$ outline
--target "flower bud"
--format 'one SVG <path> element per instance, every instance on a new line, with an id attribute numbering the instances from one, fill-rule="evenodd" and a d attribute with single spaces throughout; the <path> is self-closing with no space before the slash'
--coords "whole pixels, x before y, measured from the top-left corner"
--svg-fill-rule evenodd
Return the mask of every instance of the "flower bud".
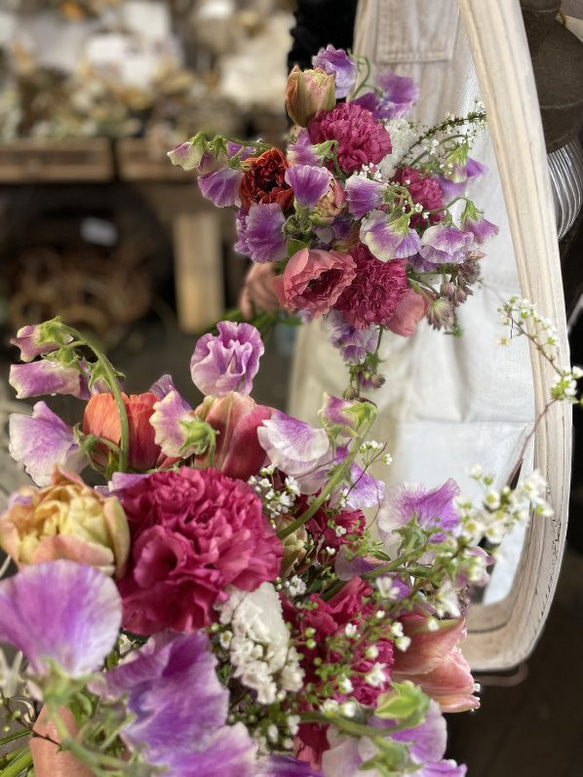
<path id="1" fill-rule="evenodd" d="M 319 110 L 331 111 L 336 105 L 335 80 L 333 76 L 328 74 L 321 68 L 301 71 L 296 64 L 289 76 L 286 91 L 286 109 L 291 119 L 300 126 L 305 127 Z"/>

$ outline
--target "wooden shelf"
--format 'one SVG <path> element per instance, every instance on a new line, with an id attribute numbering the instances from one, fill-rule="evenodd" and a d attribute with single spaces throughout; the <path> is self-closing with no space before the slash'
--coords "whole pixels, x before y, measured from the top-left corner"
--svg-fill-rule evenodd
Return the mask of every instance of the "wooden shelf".
<path id="1" fill-rule="evenodd" d="M 114 176 L 113 156 L 110 142 L 104 138 L 81 140 L 52 140 L 22 139 L 7 143 L 0 143 L 0 183 L 9 184 L 89 182 L 104 182 L 112 180 Z"/>

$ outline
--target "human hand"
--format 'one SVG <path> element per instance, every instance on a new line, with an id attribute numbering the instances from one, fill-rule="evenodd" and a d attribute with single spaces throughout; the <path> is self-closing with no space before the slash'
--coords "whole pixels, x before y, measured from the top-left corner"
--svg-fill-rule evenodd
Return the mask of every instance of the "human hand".
<path id="1" fill-rule="evenodd" d="M 273 280 L 275 276 L 274 265 L 270 263 L 262 264 L 257 263 L 250 268 L 246 276 L 243 289 L 240 296 L 240 308 L 245 318 L 249 319 L 253 317 L 256 310 L 271 312 L 278 310 L 281 306 L 273 288 Z"/>

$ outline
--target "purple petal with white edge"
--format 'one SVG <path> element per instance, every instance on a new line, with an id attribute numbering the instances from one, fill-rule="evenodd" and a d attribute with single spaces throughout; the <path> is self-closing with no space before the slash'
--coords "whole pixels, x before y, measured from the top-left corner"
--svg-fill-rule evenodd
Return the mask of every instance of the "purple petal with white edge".
<path id="1" fill-rule="evenodd" d="M 348 412 L 355 406 L 355 402 L 335 397 L 325 393 L 324 396 L 324 402 L 317 414 L 325 427 L 334 426 L 347 427 L 352 430 L 356 429 L 357 423 L 357 417 L 352 413 Z"/>
<path id="2" fill-rule="evenodd" d="M 72 367 L 64 367 L 60 363 L 46 360 L 42 360 L 28 364 L 11 365 L 9 379 L 10 385 L 17 391 L 16 398 L 21 399 L 43 395 L 71 395 L 79 398 L 83 397 L 83 388 L 80 371 Z"/>
<path id="3" fill-rule="evenodd" d="M 379 331 L 376 327 L 360 330 L 354 328 L 346 321 L 342 312 L 338 311 L 333 311 L 326 317 L 326 324 L 331 328 L 330 337 L 332 345 L 340 350 L 343 360 L 350 364 L 358 364 L 364 361 L 367 355 L 374 353 L 378 345 Z"/>
<path id="4" fill-rule="evenodd" d="M 193 420 L 193 409 L 175 389 L 154 405 L 154 411 L 150 418 L 150 425 L 155 429 L 155 441 L 167 457 L 186 458 L 194 452 L 184 449 L 187 442 L 187 423 Z"/>
<path id="5" fill-rule="evenodd" d="M 469 250 L 474 241 L 472 233 L 462 231 L 452 226 L 445 226 L 438 224 L 427 229 L 422 238 L 422 246 L 419 252 L 423 259 L 436 264 L 453 263 L 462 263 L 465 259 L 465 253 Z"/>
<path id="6" fill-rule="evenodd" d="M 447 759 L 449 760 L 443 760 L 437 763 L 427 764 L 414 773 L 419 777 L 465 777 L 467 773 L 467 767 L 464 765 L 458 765 L 455 761 Z"/>
<path id="7" fill-rule="evenodd" d="M 198 340 L 190 364 L 191 377 L 195 385 L 206 395 L 224 396 L 233 390 L 243 394 L 249 394 L 253 386 L 253 380 L 259 369 L 259 361 L 265 350 L 260 334 L 253 325 L 245 323 L 240 324 L 224 321 L 217 325 L 219 335 L 206 334 Z"/>
<path id="8" fill-rule="evenodd" d="M 446 721 L 442 714 L 438 703 L 432 700 L 430 703 L 426 719 L 421 725 L 416 728 L 391 734 L 394 740 L 411 745 L 411 754 L 417 763 L 439 762 L 444 757 L 447 741 L 447 732 Z"/>
<path id="9" fill-rule="evenodd" d="M 317 148 L 311 142 L 308 131 L 302 128 L 295 142 L 288 146 L 286 157 L 290 165 L 303 165 L 320 166 L 324 163 L 322 156 L 318 154 Z"/>
<path id="10" fill-rule="evenodd" d="M 489 173 L 489 169 L 487 166 L 480 163 L 476 160 L 469 158 L 467 165 L 467 178 L 471 180 L 476 180 L 485 175 Z"/>
<path id="11" fill-rule="evenodd" d="M 440 527 L 447 531 L 456 531 L 460 523 L 460 517 L 454 502 L 459 493 L 459 487 L 453 479 L 449 479 L 442 486 L 432 490 L 428 490 L 421 486 L 409 484 L 398 484 L 388 489 L 378 515 L 378 525 L 381 536 L 388 536 L 395 530 L 408 524 L 416 515 L 420 525 L 424 528 Z M 440 541 L 437 536 L 435 540 Z"/>
<path id="12" fill-rule="evenodd" d="M 389 118 L 397 118 L 403 115 L 419 98 L 419 88 L 414 79 L 407 77 L 399 76 L 391 70 L 387 70 L 377 75 L 377 84 L 384 92 L 384 100 L 393 104 L 393 115 Z"/>
<path id="13" fill-rule="evenodd" d="M 473 235 L 475 242 L 481 245 L 497 236 L 499 232 L 499 228 L 489 221 L 482 217 L 480 217 L 476 220 L 469 218 L 464 222 L 463 226 L 465 230 Z"/>
<path id="14" fill-rule="evenodd" d="M 385 186 L 382 182 L 369 179 L 355 173 L 348 178 L 345 184 L 345 189 L 348 201 L 348 210 L 355 219 L 359 219 L 374 210 L 380 207 L 382 203 Z"/>
<path id="15" fill-rule="evenodd" d="M 347 54 L 346 50 L 338 49 L 329 44 L 325 49 L 321 49 L 312 59 L 313 68 L 322 68 L 327 74 L 335 76 L 336 96 L 339 99 L 347 97 L 353 90 L 355 86 L 359 71 L 358 63 Z"/>
<path id="16" fill-rule="evenodd" d="M 325 429 L 316 429 L 308 424 L 291 417 L 279 411 L 275 411 L 271 418 L 263 421 L 263 425 L 258 428 L 257 432 L 260 445 L 266 452 L 272 464 L 288 475 L 295 477 L 299 477 L 325 464 L 330 464 L 330 442 Z"/>
<path id="17" fill-rule="evenodd" d="M 254 777 L 322 777 L 321 772 L 317 772 L 313 770 L 309 763 L 305 761 L 300 761 L 290 756 L 276 756 L 276 755 L 258 762 Z"/>
<path id="18" fill-rule="evenodd" d="M 108 484 L 107 491 L 109 494 L 118 496 L 124 492 L 124 491 L 133 487 L 142 480 L 150 476 L 147 474 L 132 474 L 115 472 Z"/>
<path id="19" fill-rule="evenodd" d="M 346 506 L 352 510 L 362 509 L 370 507 L 378 507 L 383 501 L 385 494 L 385 483 L 375 479 L 357 465 L 353 465 L 351 469 L 350 482 L 348 486 L 349 490 L 346 499 Z"/>
<path id="20" fill-rule="evenodd" d="M 360 239 L 367 245 L 374 256 L 383 261 L 404 258 L 414 255 L 421 249 L 421 240 L 414 230 L 409 229 L 406 216 L 390 222 L 388 215 L 378 210 L 373 212 L 362 221 L 360 232 Z"/>
<path id="21" fill-rule="evenodd" d="M 38 486 L 51 485 L 54 468 L 58 465 L 71 472 L 80 473 L 89 463 L 88 457 L 81 451 L 75 439 L 72 428 L 50 410 L 46 403 L 41 401 L 34 404 L 32 416 L 17 414 L 11 414 L 9 418 L 9 452 L 13 459 L 24 465 L 26 471 Z"/>
<path id="22" fill-rule="evenodd" d="M 168 374 L 164 374 L 150 387 L 149 392 L 161 399 L 168 395 L 172 391 L 176 390 L 172 376 Z"/>
<path id="23" fill-rule="evenodd" d="M 335 558 L 335 564 L 334 568 L 337 575 L 341 580 L 346 581 L 351 580 L 353 577 L 365 575 L 375 570 L 381 564 L 378 562 L 370 561 L 359 556 L 355 556 L 349 560 L 345 548 L 341 547 Z"/>
<path id="24" fill-rule="evenodd" d="M 20 359 L 24 362 L 32 362 L 36 357 L 56 351 L 59 346 L 54 344 L 41 344 L 42 334 L 42 324 L 24 326 L 18 330 L 16 337 L 11 339 L 10 343 L 20 349 Z M 72 341 L 72 336 L 67 336 L 63 339 L 67 342 Z"/>
<path id="25" fill-rule="evenodd" d="M 462 183 L 456 183 L 442 176 L 436 176 L 436 180 L 437 180 L 443 193 L 443 200 L 446 206 L 455 200 L 456 198 L 464 195 L 467 187 L 467 181 Z"/>
<path id="26" fill-rule="evenodd" d="M 26 567 L 15 576 L 0 582 L 0 641 L 9 643 L 25 654 L 34 673 L 43 676 L 48 670 L 47 658 L 58 663 L 66 673 L 73 677 L 81 677 L 96 670 L 115 645 L 121 623 L 122 608 L 120 596 L 112 579 L 94 568 L 66 560 L 52 562 Z"/>
<path id="27" fill-rule="evenodd" d="M 286 244 L 283 229 L 286 220 L 280 206 L 276 203 L 252 204 L 249 213 L 237 220 L 237 227 L 239 239 L 235 246 L 235 250 L 248 256 L 255 262 L 262 263 L 280 261 L 286 257 Z"/>
<path id="28" fill-rule="evenodd" d="M 149 760 L 155 765 L 169 768 L 168 777 L 217 777 L 219 767 L 221 777 L 256 777 L 256 746 L 243 723 L 239 723 L 207 734 L 203 740 L 192 743 L 191 748 L 174 752 L 164 751 Z"/>
<path id="29" fill-rule="evenodd" d="M 327 192 L 330 186 L 332 179 L 332 175 L 327 168 L 308 165 L 298 165 L 288 169 L 285 175 L 285 179 L 294 191 L 294 195 L 297 202 L 301 207 L 313 209 Z"/>
<path id="30" fill-rule="evenodd" d="M 242 170 L 226 167 L 215 172 L 199 177 L 198 182 L 199 188 L 203 196 L 212 202 L 216 206 L 222 208 L 241 205 L 240 194 L 239 195 L 242 176 Z"/>

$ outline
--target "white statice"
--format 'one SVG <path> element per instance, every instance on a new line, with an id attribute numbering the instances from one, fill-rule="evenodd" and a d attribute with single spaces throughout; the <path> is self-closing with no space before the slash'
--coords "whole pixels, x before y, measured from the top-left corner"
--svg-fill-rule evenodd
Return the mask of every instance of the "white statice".
<path id="1" fill-rule="evenodd" d="M 221 624 L 229 626 L 233 635 L 228 646 L 231 662 L 235 668 L 234 675 L 242 684 L 256 692 L 258 701 L 263 704 L 273 704 L 284 692 L 301 690 L 303 682 L 303 672 L 300 666 L 298 653 L 290 643 L 289 631 L 284 621 L 280 599 L 273 585 L 264 582 L 256 591 L 249 593 L 232 588 L 229 592 L 229 599 L 219 607 Z"/>
<path id="2" fill-rule="evenodd" d="M 390 135 L 392 144 L 392 152 L 383 159 L 380 164 L 380 171 L 385 179 L 390 179 L 400 165 L 407 154 L 412 147 L 418 140 L 420 136 L 420 131 L 407 120 L 403 118 L 396 118 L 385 122 L 385 126 Z"/>

